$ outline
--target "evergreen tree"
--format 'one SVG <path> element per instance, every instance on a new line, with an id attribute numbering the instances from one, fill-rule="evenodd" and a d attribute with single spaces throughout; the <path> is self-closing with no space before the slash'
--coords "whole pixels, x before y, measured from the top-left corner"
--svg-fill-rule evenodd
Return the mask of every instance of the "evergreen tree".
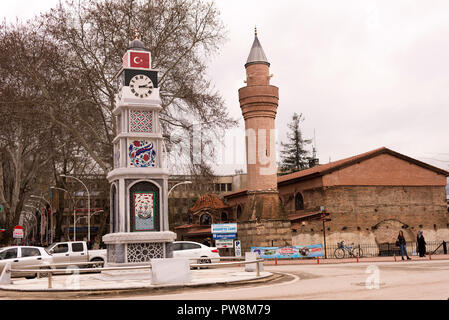
<path id="1" fill-rule="evenodd" d="M 281 152 L 281 157 L 282 159 L 280 168 L 282 172 L 294 172 L 299 171 L 305 169 L 309 167 L 309 151 L 305 149 L 306 145 L 311 143 L 313 141 L 310 139 L 303 139 L 302 133 L 300 128 L 300 124 L 304 119 L 303 115 L 301 114 L 294 113 L 292 120 L 288 125 L 289 131 L 287 134 L 288 142 L 286 143 L 281 142 L 282 149 Z"/>

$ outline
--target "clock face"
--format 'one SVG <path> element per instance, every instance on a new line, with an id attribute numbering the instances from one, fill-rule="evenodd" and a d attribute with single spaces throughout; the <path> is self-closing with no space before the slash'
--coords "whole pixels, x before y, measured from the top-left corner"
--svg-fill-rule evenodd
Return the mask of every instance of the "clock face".
<path id="1" fill-rule="evenodd" d="M 144 75 L 135 75 L 131 80 L 129 85 L 132 93 L 137 97 L 144 98 L 150 96 L 154 88 L 153 84 L 151 80 L 148 76 Z"/>

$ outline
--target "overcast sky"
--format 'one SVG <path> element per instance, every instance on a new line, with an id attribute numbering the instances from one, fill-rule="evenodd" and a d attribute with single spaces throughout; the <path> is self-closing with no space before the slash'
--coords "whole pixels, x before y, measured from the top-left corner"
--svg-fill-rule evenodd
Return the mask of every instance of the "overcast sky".
<path id="1" fill-rule="evenodd" d="M 285 141 L 286 126 L 294 112 L 303 113 L 305 120 L 301 126 L 305 138 L 313 138 L 315 129 L 317 154 L 321 164 L 337 160 L 384 146 L 449 171 L 449 0 L 420 1 L 408 0 L 382 1 L 338 0 L 279 0 L 275 2 L 264 0 L 225 0 L 216 2 L 227 30 L 227 41 L 222 47 L 220 53 L 211 60 L 209 72 L 216 89 L 223 95 L 229 112 L 243 124 L 237 90 L 244 85 L 245 73 L 244 66 L 254 38 L 254 25 L 258 30 L 258 37 L 271 65 L 272 84 L 279 87 L 280 97 L 276 125 L 279 130 L 278 140 Z M 16 16 L 27 18 L 54 5 L 57 0 L 0 0 L 0 15 L 10 20 Z M 224 168 L 220 173 L 233 173 Z"/>

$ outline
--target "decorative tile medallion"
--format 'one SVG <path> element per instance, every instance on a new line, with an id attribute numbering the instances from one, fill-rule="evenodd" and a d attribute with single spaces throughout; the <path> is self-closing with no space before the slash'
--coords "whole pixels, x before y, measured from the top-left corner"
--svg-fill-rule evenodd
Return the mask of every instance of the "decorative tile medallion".
<path id="1" fill-rule="evenodd" d="M 147 262 L 155 258 L 164 258 L 164 248 L 163 243 L 131 243 L 127 245 L 127 263 L 143 262 Z"/>
<path id="2" fill-rule="evenodd" d="M 129 149 L 128 147 L 129 155 L 129 163 L 130 167 L 155 167 L 156 157 L 156 153 L 153 142 L 145 140 L 133 140 L 128 141 Z"/>
<path id="3" fill-rule="evenodd" d="M 129 123 L 130 132 L 152 132 L 153 122 L 153 112 L 151 111 L 146 111 L 130 110 Z"/>

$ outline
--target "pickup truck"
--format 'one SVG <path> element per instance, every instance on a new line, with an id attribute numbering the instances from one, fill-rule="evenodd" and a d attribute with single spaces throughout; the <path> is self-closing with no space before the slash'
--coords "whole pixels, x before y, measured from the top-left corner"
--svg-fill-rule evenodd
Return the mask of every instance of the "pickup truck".
<path id="1" fill-rule="evenodd" d="M 88 250 L 87 243 L 84 241 L 76 241 L 72 242 L 58 242 L 53 244 L 46 249 L 52 255 L 53 259 L 53 263 L 71 263 L 76 264 L 80 267 L 83 267 L 78 263 L 87 262 L 106 262 L 107 250 Z M 92 264 L 85 266 L 90 267 L 103 266 L 100 264 L 96 265 Z M 61 268 L 66 268 L 62 266 Z"/>

